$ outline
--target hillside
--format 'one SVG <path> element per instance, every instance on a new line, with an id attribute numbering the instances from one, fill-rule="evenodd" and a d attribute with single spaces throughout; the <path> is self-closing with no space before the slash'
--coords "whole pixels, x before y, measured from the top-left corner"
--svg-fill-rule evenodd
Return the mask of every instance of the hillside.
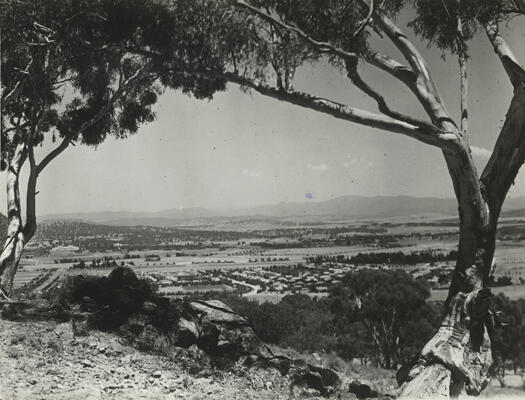
<path id="1" fill-rule="evenodd" d="M 51 399 L 55 400 L 102 399 L 233 399 L 294 399 L 303 398 L 322 399 L 318 392 L 300 387 L 293 388 L 289 378 L 272 369 L 248 369 L 240 364 L 226 371 L 208 367 L 199 370 L 195 368 L 196 361 L 181 352 L 163 355 L 141 351 L 126 343 L 123 339 L 111 334 L 97 331 L 83 337 L 75 336 L 70 323 L 63 323 L 50 320 L 17 322 L 0 319 L 0 331 L 4 333 L 4 339 L 0 347 L 0 400 L 14 400 Z M 395 383 L 392 372 L 367 368 L 361 375 L 351 371 L 346 378 L 347 382 L 356 379 L 365 379 L 376 387 L 393 390 Z M 342 399 L 355 399 L 351 393 L 342 394 Z"/>
<path id="2" fill-rule="evenodd" d="M 241 368 L 233 373 L 215 371 L 207 369 L 191 374 L 191 365 L 184 365 L 184 361 L 174 355 L 165 356 L 142 352 L 126 344 L 122 339 L 108 333 L 94 332 L 86 337 L 75 337 L 70 323 L 57 323 L 53 321 L 33 321 L 15 322 L 0 320 L 0 326 L 4 339 L 0 351 L 0 400 L 60 399 L 146 399 L 201 398 L 209 397 L 235 399 L 288 399 L 287 383 L 276 370 L 247 375 Z M 267 387 L 266 382 L 271 382 L 271 386 Z"/>
<path id="3" fill-rule="evenodd" d="M 150 399 L 158 400 L 179 399 L 271 400 L 298 399 L 326 399 L 318 391 L 294 385 L 290 377 L 281 375 L 277 370 L 265 368 L 249 368 L 239 363 L 227 369 L 216 368 L 201 362 L 198 351 L 179 349 L 164 354 L 141 350 L 120 336 L 106 332 L 92 331 L 86 336 L 75 335 L 71 322 L 64 322 L 36 313 L 33 318 L 15 320 L 5 319 L 5 311 L 0 319 L 0 331 L 3 335 L 0 344 L 0 400 L 97 400 L 102 399 L 127 400 Z M 302 354 L 274 347 L 274 352 L 287 353 L 336 370 L 343 378 L 342 389 L 330 397 L 345 400 L 357 399 L 355 395 L 347 390 L 350 382 L 363 382 L 379 392 L 394 395 L 398 392 L 393 371 L 347 363 L 330 355 Z M 522 396 L 522 391 L 501 387 L 495 382 L 481 397 L 498 399 L 502 398 L 519 400 Z"/>

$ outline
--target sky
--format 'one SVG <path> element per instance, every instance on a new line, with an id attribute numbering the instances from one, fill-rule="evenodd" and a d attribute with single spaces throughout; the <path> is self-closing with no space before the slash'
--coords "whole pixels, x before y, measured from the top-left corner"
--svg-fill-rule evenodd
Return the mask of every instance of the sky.
<path id="1" fill-rule="evenodd" d="M 157 120 L 140 128 L 139 132 L 125 140 L 109 139 L 95 149 L 79 145 L 68 149 L 48 166 L 38 178 L 37 215 L 86 211 L 151 211 L 188 207 L 226 208 L 285 202 L 319 201 L 345 195 L 400 195 L 453 197 L 452 185 L 440 150 L 401 135 L 369 128 L 262 96 L 252 92 L 244 93 L 231 83 L 226 92 L 218 93 L 212 101 L 199 101 L 175 91 L 165 91 L 156 106 Z M 498 59 L 484 36 L 479 36 L 470 44 L 469 87 L 470 143 L 479 170 L 485 164 L 502 125 L 512 94 L 512 89 Z M 354 88 L 347 78 L 323 62 L 297 71 L 294 88 L 375 112 L 375 104 Z M 409 34 L 428 62 L 431 72 L 451 114 L 457 119 L 459 112 L 459 86 L 457 60 L 450 56 L 443 60 L 439 50 L 427 48 L 426 44 Z M 407 90 L 388 76 L 370 68 L 363 70 L 364 77 L 384 94 L 393 108 L 423 117 L 423 111 Z M 518 59 L 525 60 L 525 27 L 513 22 L 504 32 Z M 525 196 L 525 172 L 521 171 L 510 193 L 512 197 Z M 374 39 L 374 47 L 403 60 L 384 40 Z M 57 144 L 45 143 L 36 153 L 39 160 Z M 5 210 L 5 191 L 1 191 L 0 202 Z M 0 183 L 5 187 L 5 173 Z M 408 16 L 399 21 L 402 27 Z"/>

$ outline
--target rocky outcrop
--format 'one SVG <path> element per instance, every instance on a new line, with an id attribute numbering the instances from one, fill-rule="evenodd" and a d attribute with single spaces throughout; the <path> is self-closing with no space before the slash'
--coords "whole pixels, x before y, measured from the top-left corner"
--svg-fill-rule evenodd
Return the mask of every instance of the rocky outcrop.
<path id="1" fill-rule="evenodd" d="M 215 300 L 203 301 L 193 302 L 185 304 L 185 315 L 189 316 L 192 322 L 184 322 L 185 326 L 195 327 L 198 333 L 197 342 L 198 346 L 212 356 L 224 357 L 236 360 L 245 355 L 256 355 L 266 357 L 272 356 L 272 353 L 256 334 L 248 320 L 234 312 L 231 308 L 219 301 Z"/>
<path id="2" fill-rule="evenodd" d="M 216 300 L 184 302 L 154 295 L 146 281 L 139 280 L 132 270 L 126 267 L 117 267 L 108 277 L 96 278 L 73 277 L 67 286 L 69 299 L 78 305 L 78 312 L 74 313 L 72 322 L 75 335 L 85 335 L 90 329 L 115 330 L 135 343 L 141 348 L 170 353 L 172 357 L 188 364 L 191 369 L 197 370 L 205 365 L 230 366 L 236 362 L 243 361 L 246 366 L 273 368 L 290 377 L 293 384 L 314 389 L 326 395 L 341 387 L 341 378 L 332 370 L 312 365 L 300 360 L 295 360 L 281 356 L 275 356 L 256 334 L 250 322 L 222 302 Z"/>

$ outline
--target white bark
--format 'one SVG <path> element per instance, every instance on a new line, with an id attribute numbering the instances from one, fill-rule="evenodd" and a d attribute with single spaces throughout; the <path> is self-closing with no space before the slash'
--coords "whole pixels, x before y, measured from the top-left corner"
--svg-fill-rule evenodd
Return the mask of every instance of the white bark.
<path id="1" fill-rule="evenodd" d="M 20 203 L 19 182 L 19 177 L 21 168 L 27 157 L 27 149 L 25 144 L 19 144 L 16 148 L 12 159 L 9 164 L 7 172 L 7 208 L 8 226 L 7 237 L 0 256 L 0 291 L 4 296 L 10 294 L 13 278 L 17 268 L 20 259 L 24 244 L 24 238 Z"/>

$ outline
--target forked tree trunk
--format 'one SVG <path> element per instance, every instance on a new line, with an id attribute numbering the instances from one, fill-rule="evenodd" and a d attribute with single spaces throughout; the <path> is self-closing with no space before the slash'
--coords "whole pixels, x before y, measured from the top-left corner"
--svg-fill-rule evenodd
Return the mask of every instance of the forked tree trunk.
<path id="1" fill-rule="evenodd" d="M 525 159 L 525 83 L 517 87 L 503 127 L 494 151 L 479 181 L 469 155 L 460 149 L 456 154 L 444 153 L 459 204 L 460 230 L 458 257 L 445 307 L 445 315 L 437 332 L 425 346 L 416 362 L 405 376 L 399 378 L 403 383 L 400 399 L 428 399 L 456 397 L 464 386 L 468 394 L 479 394 L 487 385 L 495 372 L 490 339 L 493 332 L 493 322 L 489 310 L 491 292 L 486 286 L 490 275 L 495 248 L 497 223 L 503 202 L 512 183 Z"/>

